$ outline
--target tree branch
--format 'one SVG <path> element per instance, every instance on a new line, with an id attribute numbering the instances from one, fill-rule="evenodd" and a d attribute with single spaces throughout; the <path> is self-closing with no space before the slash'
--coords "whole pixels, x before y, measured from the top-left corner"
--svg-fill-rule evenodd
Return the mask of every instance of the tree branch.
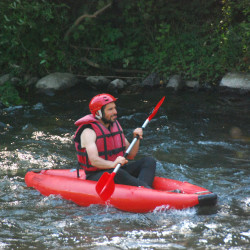
<path id="1" fill-rule="evenodd" d="M 105 6 L 99 10 L 98 10 L 93 14 L 85 14 L 77 18 L 77 19 L 71 27 L 69 28 L 64 37 L 64 40 L 66 40 L 75 27 L 84 19 L 87 18 L 95 18 L 100 14 L 106 10 L 107 8 L 111 7 L 112 3 L 109 3 L 109 4 Z"/>
<path id="2" fill-rule="evenodd" d="M 81 62 L 82 61 L 95 68 L 106 70 L 108 70 L 118 73 L 128 73 L 143 74 L 147 73 L 147 71 L 139 70 L 134 70 L 118 69 L 108 68 L 100 65 L 94 62 L 93 62 L 87 58 L 86 57 L 82 57 L 84 58 L 81 58 Z"/>
<path id="3" fill-rule="evenodd" d="M 111 76 L 101 75 L 104 77 L 114 79 L 114 78 L 125 79 L 141 79 L 144 77 L 140 76 L 121 76 L 117 75 Z M 89 75 L 76 75 L 79 77 L 85 78 L 89 77 Z"/>

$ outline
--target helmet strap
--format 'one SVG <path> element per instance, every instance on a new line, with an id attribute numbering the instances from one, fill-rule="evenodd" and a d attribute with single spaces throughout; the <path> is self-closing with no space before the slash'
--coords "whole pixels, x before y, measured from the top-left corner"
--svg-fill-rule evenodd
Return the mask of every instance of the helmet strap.
<path id="1" fill-rule="evenodd" d="M 95 115 L 95 116 L 97 119 L 101 119 L 102 118 L 102 114 L 101 110 L 98 110 Z"/>

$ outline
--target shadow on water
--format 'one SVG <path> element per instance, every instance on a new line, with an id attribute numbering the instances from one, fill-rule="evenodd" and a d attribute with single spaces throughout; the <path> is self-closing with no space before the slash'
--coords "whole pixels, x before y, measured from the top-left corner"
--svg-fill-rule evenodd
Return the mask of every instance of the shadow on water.
<path id="1" fill-rule="evenodd" d="M 28 106 L 0 110 L 0 121 L 5 125 L 0 127 L 0 249 L 28 248 L 71 249 L 209 249 L 248 249 L 250 236 L 248 215 L 250 210 L 249 186 L 250 146 L 250 96 L 231 93 L 211 92 L 171 92 L 165 89 L 130 95 L 118 94 L 119 99 L 117 103 L 119 118 L 128 139 L 131 139 L 133 129 L 141 125 L 152 109 L 162 96 L 166 96 L 165 102 L 157 115 L 146 128 L 138 157 L 152 155 L 157 159 L 157 175 L 189 182 L 206 188 L 218 194 L 218 204 L 213 207 L 195 208 L 179 211 L 175 210 L 157 211 L 145 214 L 133 214 L 119 211 L 111 207 L 104 207 L 93 205 L 89 207 L 81 207 L 55 196 L 44 197 L 35 190 L 25 187 L 24 176 L 29 168 L 69 168 L 76 167 L 76 156 L 72 139 L 75 130 L 74 121 L 88 113 L 88 101 L 98 92 L 85 90 L 81 88 L 52 96 L 36 96 Z"/>

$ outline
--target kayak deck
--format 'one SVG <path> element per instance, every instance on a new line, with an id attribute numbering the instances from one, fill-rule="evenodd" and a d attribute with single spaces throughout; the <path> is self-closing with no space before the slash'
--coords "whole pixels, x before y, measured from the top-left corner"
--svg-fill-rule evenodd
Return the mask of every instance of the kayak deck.
<path id="1" fill-rule="evenodd" d="M 25 176 L 26 185 L 36 189 L 43 195 L 47 196 L 52 195 L 60 195 L 63 199 L 70 200 L 81 206 L 88 206 L 92 204 L 111 205 L 120 210 L 131 212 L 142 213 L 151 212 L 160 207 L 164 207 L 166 209 L 183 209 L 196 206 L 200 206 L 215 205 L 217 201 L 217 195 L 206 189 L 189 183 L 161 177 L 155 177 L 153 184 L 153 189 L 117 184 L 115 184 L 115 191 L 109 200 L 105 202 L 97 195 L 95 188 L 97 181 L 86 180 L 85 174 L 84 170 L 79 170 L 79 179 L 77 176 L 77 171 L 74 169 L 51 169 L 47 170 L 30 170 Z"/>

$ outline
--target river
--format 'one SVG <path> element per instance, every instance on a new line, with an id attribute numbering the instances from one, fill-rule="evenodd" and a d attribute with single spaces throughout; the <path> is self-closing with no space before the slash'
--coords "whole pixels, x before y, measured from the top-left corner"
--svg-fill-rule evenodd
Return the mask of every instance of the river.
<path id="1" fill-rule="evenodd" d="M 218 195 L 218 203 L 215 207 L 194 208 L 183 210 L 156 211 L 144 214 L 136 214 L 120 211 L 114 208 L 95 205 L 88 207 L 80 207 L 73 203 L 55 196 L 43 197 L 38 191 L 25 187 L 24 176 L 29 168 L 75 168 L 77 164 L 72 137 L 75 131 L 74 121 L 88 113 L 88 102 L 97 92 L 85 90 L 80 86 L 64 93 L 59 93 L 54 96 L 35 95 L 29 99 L 32 104 L 0 110 L 0 122 L 7 125 L 0 128 L 0 249 L 248 249 L 250 245 L 250 225 L 249 221 L 250 203 L 250 100 L 249 95 L 217 91 L 181 92 L 172 92 L 164 88 L 159 90 L 147 91 L 143 94 L 118 94 L 117 104 L 120 122 L 123 126 L 127 138 L 131 139 L 133 129 L 142 125 L 151 110 L 164 94 L 167 98 L 158 113 L 145 130 L 138 157 L 152 155 L 157 161 L 157 175 L 188 182 L 209 189 Z"/>

